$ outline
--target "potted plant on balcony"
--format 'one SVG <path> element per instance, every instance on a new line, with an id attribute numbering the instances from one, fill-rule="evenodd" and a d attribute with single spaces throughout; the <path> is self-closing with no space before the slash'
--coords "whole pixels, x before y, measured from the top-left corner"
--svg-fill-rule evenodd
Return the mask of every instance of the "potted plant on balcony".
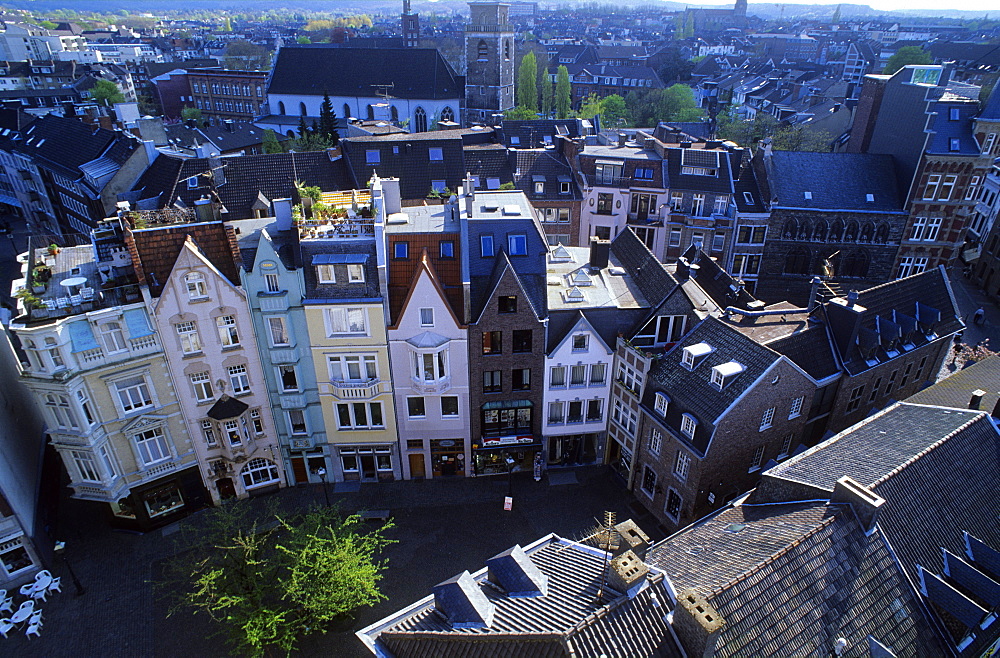
<path id="1" fill-rule="evenodd" d="M 38 293 L 43 293 L 49 280 L 51 280 L 52 274 L 51 268 L 47 265 L 43 264 L 39 264 L 32 270 L 32 284 L 33 292 Z"/>
<path id="2" fill-rule="evenodd" d="M 15 293 L 15 297 L 21 300 L 26 310 L 31 310 L 38 309 L 43 307 L 42 301 L 31 291 L 24 287 L 19 287 Z"/>
<path id="3" fill-rule="evenodd" d="M 57 244 L 51 243 L 46 249 L 49 256 L 54 256 L 58 255 L 61 249 Z"/>

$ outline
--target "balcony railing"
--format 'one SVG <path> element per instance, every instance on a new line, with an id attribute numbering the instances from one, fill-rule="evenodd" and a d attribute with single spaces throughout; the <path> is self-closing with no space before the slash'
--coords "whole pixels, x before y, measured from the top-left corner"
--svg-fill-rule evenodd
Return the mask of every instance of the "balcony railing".
<path id="1" fill-rule="evenodd" d="M 331 381 L 332 394 L 342 400 L 363 400 L 373 398 L 381 392 L 380 380 L 376 379 L 371 379 L 363 382 L 355 381 Z"/>
<path id="2" fill-rule="evenodd" d="M 433 380 L 425 380 L 414 377 L 411 377 L 411 387 L 414 391 L 429 394 L 438 394 L 443 393 L 451 388 L 450 376 Z"/>

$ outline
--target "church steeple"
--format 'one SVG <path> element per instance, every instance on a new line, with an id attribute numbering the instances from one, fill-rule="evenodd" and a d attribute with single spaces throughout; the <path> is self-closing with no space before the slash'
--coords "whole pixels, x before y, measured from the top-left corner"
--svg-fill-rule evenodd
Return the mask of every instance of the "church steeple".
<path id="1" fill-rule="evenodd" d="M 418 47 L 419 43 L 419 16 L 411 11 L 411 0 L 403 0 L 403 11 L 401 19 L 403 41 L 404 47 Z"/>

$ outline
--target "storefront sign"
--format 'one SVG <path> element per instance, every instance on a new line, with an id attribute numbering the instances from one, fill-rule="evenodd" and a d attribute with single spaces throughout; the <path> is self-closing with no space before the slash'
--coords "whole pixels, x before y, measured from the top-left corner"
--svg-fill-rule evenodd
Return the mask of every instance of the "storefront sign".
<path id="1" fill-rule="evenodd" d="M 504 498 L 504 510 L 507 511 L 511 511 L 512 509 L 512 505 L 513 501 L 512 497 L 508 496 Z"/>
<path id="2" fill-rule="evenodd" d="M 451 440 L 442 440 L 437 444 L 443 447 L 452 447 L 455 445 L 455 441 Z"/>
<path id="3" fill-rule="evenodd" d="M 484 446 L 530 444 L 534 440 L 532 435 L 521 435 L 519 436 L 511 436 L 492 438 L 484 438 L 483 441 Z"/>

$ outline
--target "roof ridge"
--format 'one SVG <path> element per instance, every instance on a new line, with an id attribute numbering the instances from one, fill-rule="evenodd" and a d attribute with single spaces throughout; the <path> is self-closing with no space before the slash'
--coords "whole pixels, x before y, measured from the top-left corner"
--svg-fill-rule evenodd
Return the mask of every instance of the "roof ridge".
<path id="1" fill-rule="evenodd" d="M 869 485 L 865 483 L 861 484 L 871 489 L 885 482 L 926 455 L 935 450 L 959 433 L 967 429 L 989 415 L 984 411 L 958 409 L 936 405 L 925 405 L 902 402 L 898 404 L 916 407 L 926 407 L 943 409 L 950 412 L 957 411 L 969 411 L 977 414 L 959 427 L 926 447 Z"/>

